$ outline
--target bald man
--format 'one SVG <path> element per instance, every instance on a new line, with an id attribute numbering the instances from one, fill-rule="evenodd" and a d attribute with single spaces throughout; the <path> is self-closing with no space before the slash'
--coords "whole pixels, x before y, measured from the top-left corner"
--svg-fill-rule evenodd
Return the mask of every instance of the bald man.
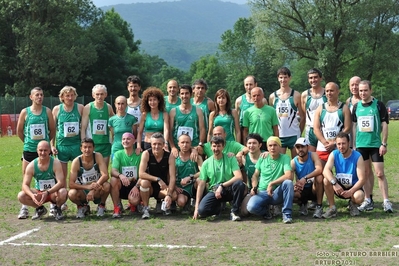
<path id="1" fill-rule="evenodd" d="M 117 151 L 124 149 L 122 142 L 122 137 L 124 133 L 128 132 L 137 135 L 137 118 L 131 114 L 127 113 L 127 98 L 124 96 L 118 96 L 115 100 L 115 105 L 116 115 L 109 118 L 108 124 L 113 141 L 111 151 L 111 159 L 114 155 Z"/>
<path id="2" fill-rule="evenodd" d="M 243 139 L 246 139 L 249 133 L 256 133 L 260 134 L 263 139 L 261 150 L 267 150 L 266 140 L 271 136 L 279 136 L 278 125 L 279 123 L 277 115 L 274 108 L 264 103 L 264 94 L 263 89 L 259 87 L 256 87 L 251 90 L 251 97 L 255 105 L 246 110 L 244 114 L 243 121 Z"/>
<path id="3" fill-rule="evenodd" d="M 64 217 L 60 206 L 66 202 L 68 194 L 66 188 L 65 179 L 60 161 L 50 156 L 50 144 L 46 141 L 40 141 L 37 146 L 37 152 L 39 157 L 29 163 L 25 171 L 22 186 L 22 190 L 18 195 L 18 199 L 22 204 L 36 208 L 35 214 L 32 216 L 32 220 L 40 219 L 47 213 L 47 209 L 42 205 L 47 202 L 51 202 L 56 205 L 55 208 L 55 214 L 54 216 L 56 220 L 60 220 Z M 34 188 L 29 188 L 33 178 L 35 180 L 35 184 Z"/>
<path id="4" fill-rule="evenodd" d="M 252 177 L 252 188 L 250 192 L 252 196 L 248 202 L 247 207 L 248 211 L 252 214 L 262 216 L 266 219 L 271 219 L 272 217 L 269 210 L 270 205 L 274 205 L 283 204 L 282 212 L 283 214 L 283 223 L 292 223 L 292 209 L 294 193 L 293 181 L 293 177 L 291 173 L 292 169 L 290 163 L 290 157 L 285 154 L 280 154 L 281 142 L 279 138 L 274 136 L 272 136 L 267 139 L 268 152 L 266 156 L 259 158 L 255 166 L 255 171 Z"/>
<path id="5" fill-rule="evenodd" d="M 172 109 L 180 105 L 181 104 L 181 100 L 179 96 L 179 85 L 177 81 L 175 80 L 170 80 L 167 84 L 167 91 L 168 95 L 166 96 L 164 96 L 165 102 L 165 107 L 167 112 L 169 113 L 171 109 Z"/>
<path id="6" fill-rule="evenodd" d="M 329 154 L 336 148 L 335 139 L 339 132 L 344 132 L 349 134 L 352 126 L 350 110 L 345 104 L 339 101 L 339 86 L 333 82 L 328 82 L 325 87 L 325 94 L 328 102 L 319 105 L 314 114 L 314 133 L 318 139 L 316 151 L 324 166 L 328 159 Z"/>
<path id="7" fill-rule="evenodd" d="M 252 101 L 251 94 L 251 90 L 256 87 L 258 86 L 257 83 L 255 76 L 250 75 L 245 78 L 243 84 L 244 82 L 245 93 L 237 98 L 235 102 L 235 109 L 237 110 L 239 117 L 239 121 L 241 133 L 241 136 L 243 136 L 243 129 L 244 131 L 243 122 L 243 116 L 246 110 L 254 105 L 254 102 Z M 242 138 L 241 143 L 244 145 L 246 140 Z M 265 97 L 263 100 L 264 104 L 267 104 L 267 101 Z"/>

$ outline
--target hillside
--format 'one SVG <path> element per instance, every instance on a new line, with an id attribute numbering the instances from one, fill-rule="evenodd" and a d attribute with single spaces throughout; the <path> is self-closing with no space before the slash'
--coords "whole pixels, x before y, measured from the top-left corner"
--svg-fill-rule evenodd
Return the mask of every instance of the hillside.
<path id="1" fill-rule="evenodd" d="M 240 5 L 229 2 L 223 2 L 215 0 L 183 0 L 174 2 L 143 3 L 129 4 L 121 4 L 103 7 L 104 11 L 114 8 L 131 26 L 136 39 L 142 40 L 141 48 L 150 54 L 159 56 L 167 61 L 171 65 L 184 69 L 188 69 L 191 63 L 198 59 L 201 56 L 215 53 L 221 34 L 232 27 L 239 17 L 247 17 L 251 14 L 248 5 Z M 176 44 L 174 51 L 179 53 L 171 56 L 169 48 L 174 39 Z M 179 57 L 174 60 L 175 56 Z"/>

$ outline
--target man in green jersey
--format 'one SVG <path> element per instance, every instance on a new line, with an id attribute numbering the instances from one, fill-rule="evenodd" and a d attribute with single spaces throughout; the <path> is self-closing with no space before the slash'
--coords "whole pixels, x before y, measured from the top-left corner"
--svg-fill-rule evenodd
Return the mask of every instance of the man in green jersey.
<path id="1" fill-rule="evenodd" d="M 60 162 L 52 157 L 50 157 L 50 146 L 48 142 L 42 139 L 37 146 L 37 152 L 39 157 L 29 163 L 26 169 L 22 185 L 22 190 L 18 195 L 18 199 L 22 204 L 36 208 L 36 210 L 32 220 L 39 219 L 48 212 L 47 211 L 43 204 L 50 201 L 55 204 L 55 214 L 54 216 L 56 220 L 60 220 L 64 217 L 60 206 L 66 202 L 68 193 L 65 187 L 65 179 Z M 33 178 L 35 180 L 35 184 L 34 188 L 30 188 L 30 185 Z"/>
<path id="2" fill-rule="evenodd" d="M 110 135 L 108 121 L 110 117 L 114 115 L 114 113 L 111 105 L 104 101 L 107 96 L 107 89 L 104 85 L 98 84 L 93 87 L 92 92 L 93 102 L 91 102 L 84 107 L 82 115 L 81 135 L 81 139 L 89 138 L 93 139 L 96 146 L 96 152 L 101 153 L 104 159 L 106 167 L 108 168 L 111 151 Z"/>
<path id="3" fill-rule="evenodd" d="M 73 160 L 70 171 L 69 188 L 69 199 L 76 204 L 78 209 L 77 218 L 84 218 L 86 214 L 90 213 L 90 207 L 88 202 L 91 201 L 98 205 L 97 210 L 97 216 L 104 216 L 105 210 L 105 204 L 110 191 L 110 185 L 108 181 L 108 173 L 104 158 L 99 152 L 94 152 L 95 147 L 94 140 L 86 138 L 81 141 L 81 148 L 82 154 Z"/>
<path id="4" fill-rule="evenodd" d="M 235 157 L 230 157 L 222 152 L 225 145 L 225 140 L 220 137 L 211 137 L 212 150 L 214 155 L 205 160 L 202 166 L 197 191 L 195 209 L 193 219 L 202 218 L 219 214 L 221 210 L 223 201 L 224 202 L 232 201 L 232 207 L 230 217 L 232 221 L 237 221 L 241 220 L 239 213 L 240 207 L 244 196 L 245 186 L 238 163 Z M 210 191 L 203 197 L 203 193 L 207 183 Z"/>
<path id="5" fill-rule="evenodd" d="M 169 113 L 171 109 L 172 109 L 180 105 L 181 104 L 181 100 L 179 96 L 179 86 L 177 81 L 175 80 L 170 80 L 167 84 L 167 96 L 164 96 L 165 102 L 165 107 L 167 112 Z"/>
<path id="6" fill-rule="evenodd" d="M 361 100 L 354 105 L 352 114 L 353 128 L 355 133 L 353 137 L 354 141 L 353 145 L 356 150 L 361 153 L 365 162 L 366 178 L 364 185 L 365 200 L 358 208 L 360 211 L 373 210 L 373 203 L 370 196 L 372 193 L 373 183 L 374 179 L 370 180 L 371 172 L 371 165 L 366 161 L 371 160 L 376 174 L 383 199 L 383 208 L 385 212 L 392 213 L 393 211 L 392 204 L 389 200 L 388 195 L 388 185 L 384 170 L 384 156 L 387 152 L 388 127 L 389 119 L 385 105 L 373 97 L 372 96 L 372 90 L 371 81 L 364 80 L 359 83 L 359 95 Z"/>
<path id="7" fill-rule="evenodd" d="M 141 155 L 136 155 L 133 148 L 133 144 L 135 143 L 135 139 L 132 133 L 127 132 L 122 135 L 122 144 L 124 149 L 116 152 L 112 161 L 111 180 L 111 196 L 114 206 L 113 218 L 120 218 L 123 209 L 121 199 L 128 199 L 130 206 L 137 206 L 140 202 L 139 179 L 138 170 L 140 165 Z"/>
<path id="8" fill-rule="evenodd" d="M 20 113 L 17 125 L 17 134 L 23 143 L 22 167 L 22 173 L 25 174 L 25 170 L 28 164 L 36 158 L 38 157 L 37 148 L 38 143 L 42 140 L 50 141 L 55 135 L 55 123 L 50 109 L 42 105 L 44 96 L 43 91 L 40 87 L 34 87 L 31 91 L 29 96 L 32 102 L 31 106 L 23 109 Z M 29 216 L 28 208 L 23 204 L 18 216 L 18 219 L 25 219 Z"/>
<path id="9" fill-rule="evenodd" d="M 82 113 L 84 106 L 75 102 L 78 95 L 75 88 L 70 86 L 64 86 L 59 93 L 59 97 L 61 104 L 55 106 L 52 111 L 57 130 L 56 137 L 51 140 L 51 149 L 54 156 L 55 154 L 61 163 L 65 179 L 68 175 L 68 163 L 81 154 L 80 147 L 80 126 Z M 55 211 L 54 206 L 50 206 L 50 215 L 54 215 Z M 63 210 L 67 209 L 66 203 L 62 207 Z"/>
<path id="10" fill-rule="evenodd" d="M 223 153 L 227 154 L 231 153 L 233 154 L 239 158 L 243 155 L 247 154 L 249 149 L 238 142 L 234 141 L 226 141 L 223 151 Z M 211 143 L 210 142 L 203 144 L 203 148 L 201 146 L 197 148 L 198 154 L 203 155 L 205 154 L 207 157 L 211 157 L 213 155 Z M 212 133 L 213 137 L 217 137 L 215 136 L 222 137 L 225 141 L 226 139 L 226 133 L 223 127 L 219 126 L 218 126 L 213 129 Z"/>
<path id="11" fill-rule="evenodd" d="M 194 161 L 190 159 L 191 151 L 191 138 L 187 135 L 184 134 L 179 136 L 178 140 L 180 140 L 178 144 L 180 149 L 179 154 L 175 161 L 176 169 L 176 190 L 178 195 L 177 198 L 177 205 L 181 208 L 183 213 L 187 213 L 190 203 L 190 199 L 195 199 L 196 195 L 196 191 L 198 183 L 196 182 L 200 174 L 200 170 L 202 166 L 203 161 L 201 156 L 197 156 L 197 159 Z"/>
<path id="12" fill-rule="evenodd" d="M 294 193 L 293 180 L 289 156 L 285 154 L 280 154 L 281 142 L 279 138 L 274 136 L 272 136 L 267 139 L 268 152 L 267 156 L 258 160 L 255 167 L 256 169 L 252 179 L 252 185 L 251 194 L 252 196 L 247 205 L 248 211 L 252 214 L 262 216 L 266 219 L 271 219 L 271 215 L 269 209 L 269 205 L 274 205 L 283 204 L 282 210 L 284 223 L 292 223 L 292 209 Z"/>
<path id="13" fill-rule="evenodd" d="M 251 90 L 251 95 L 254 105 L 246 110 L 244 114 L 243 122 L 244 132 L 243 136 L 245 140 L 249 133 L 257 133 L 261 135 L 263 139 L 262 150 L 267 150 L 266 140 L 271 136 L 279 136 L 279 130 L 278 128 L 279 122 L 274 108 L 268 105 L 263 102 L 264 96 L 263 88 L 256 87 Z"/>
<path id="14" fill-rule="evenodd" d="M 193 98 L 190 99 L 193 106 L 196 106 L 202 110 L 206 133 L 207 135 L 208 131 L 209 121 L 209 116 L 211 112 L 215 110 L 215 106 L 213 101 L 205 95 L 208 88 L 208 86 L 205 80 L 201 78 L 194 81 L 192 88 L 193 90 Z"/>
<path id="15" fill-rule="evenodd" d="M 251 90 L 256 87 L 258 87 L 258 85 L 255 76 L 250 75 L 245 78 L 243 84 L 244 82 L 245 93 L 237 98 L 235 102 L 235 109 L 237 110 L 239 117 L 239 121 L 241 133 L 241 143 L 245 145 L 245 143 L 246 139 L 243 139 L 243 129 L 244 131 L 243 122 L 243 116 L 245 111 L 249 108 L 253 106 L 254 104 L 251 97 Z M 266 98 L 262 100 L 264 104 L 268 104 Z"/>
<path id="16" fill-rule="evenodd" d="M 191 86 L 185 84 L 180 87 L 180 91 L 181 105 L 172 109 L 169 114 L 169 119 L 170 131 L 171 131 L 169 143 L 171 148 L 171 152 L 175 158 L 178 156 L 177 139 L 181 134 L 188 134 L 192 140 L 192 144 L 194 147 L 198 146 L 202 146 L 206 139 L 206 135 L 203 112 L 202 112 L 201 108 L 192 105 L 190 101 L 192 93 L 192 89 Z"/>

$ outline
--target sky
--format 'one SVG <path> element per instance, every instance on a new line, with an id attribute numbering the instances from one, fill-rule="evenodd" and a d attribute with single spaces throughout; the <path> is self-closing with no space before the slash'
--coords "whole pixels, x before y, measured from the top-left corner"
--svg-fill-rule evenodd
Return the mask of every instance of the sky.
<path id="1" fill-rule="evenodd" d="M 111 5 L 122 4 L 139 3 L 164 2 L 169 1 L 167 2 L 177 1 L 175 0 L 92 0 L 94 4 L 98 7 L 107 6 Z M 220 1 L 227 2 L 231 2 L 239 4 L 246 4 L 247 2 L 247 0 L 222 0 Z"/>

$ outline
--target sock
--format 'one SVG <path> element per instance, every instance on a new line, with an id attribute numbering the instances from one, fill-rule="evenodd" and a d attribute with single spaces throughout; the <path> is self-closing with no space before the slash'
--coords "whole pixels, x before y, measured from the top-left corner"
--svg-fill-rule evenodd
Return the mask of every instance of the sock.
<path id="1" fill-rule="evenodd" d="M 373 196 L 374 195 L 370 194 L 370 201 L 373 202 Z"/>
<path id="2" fill-rule="evenodd" d="M 384 204 L 390 201 L 389 200 L 389 199 L 384 199 Z"/>
<path id="3" fill-rule="evenodd" d="M 365 198 L 365 200 L 367 203 L 371 203 L 371 199 L 369 198 Z"/>

